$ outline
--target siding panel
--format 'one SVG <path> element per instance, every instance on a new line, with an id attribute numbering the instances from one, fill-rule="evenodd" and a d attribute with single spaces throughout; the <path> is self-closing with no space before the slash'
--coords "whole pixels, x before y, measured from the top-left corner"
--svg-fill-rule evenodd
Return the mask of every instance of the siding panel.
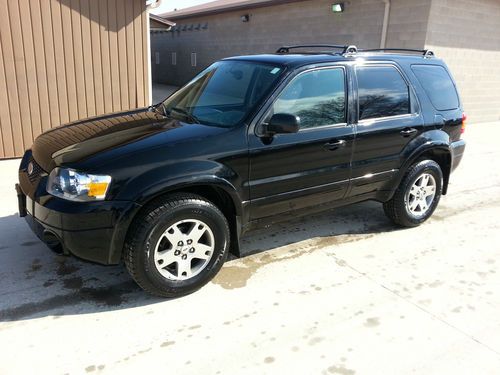
<path id="1" fill-rule="evenodd" d="M 24 148 L 24 143 L 19 106 L 19 98 L 16 74 L 16 63 L 14 57 L 9 13 L 8 0 L 1 0 L 0 5 L 0 14 L 6 15 L 0 25 L 0 37 L 2 45 L 5 83 L 7 100 L 6 102 L 9 106 L 9 119 L 5 118 L 2 118 L 2 126 L 4 126 L 4 120 L 9 121 L 12 131 L 14 154 L 17 155 L 22 153 Z"/>
<path id="2" fill-rule="evenodd" d="M 11 122 L 9 100 L 7 91 L 7 87 L 4 63 L 4 56 L 1 37 L 0 39 L 0 103 L 4 103 L 4 105 L 0 105 L 0 125 L 2 144 L 2 148 L 0 151 L 4 157 L 13 157 L 15 153 L 13 140 L 12 127 L 10 126 Z"/>
<path id="3" fill-rule="evenodd" d="M 136 84 L 135 86 L 137 101 L 139 106 L 145 106 L 143 91 L 144 93 L 143 74 L 143 70 L 144 68 L 142 56 L 142 36 L 140 32 L 142 28 L 142 4 L 138 2 L 133 2 L 134 18 L 133 24 L 134 28 L 133 33 L 134 40 L 134 44 L 135 74 L 136 74 L 135 79 Z"/>
<path id="4" fill-rule="evenodd" d="M 91 34 L 90 19 L 90 5 L 89 0 L 81 0 L 81 13 L 82 35 L 83 57 L 85 81 L 85 87 L 87 102 L 87 108 L 88 116 L 96 116 L 95 88 L 94 87 L 94 74 L 92 60 Z"/>
<path id="5" fill-rule="evenodd" d="M 99 27 L 99 5 L 97 1 L 90 1 L 91 36 L 92 58 L 92 64 L 94 68 L 94 82 L 95 92 L 96 112 L 100 114 L 104 113 L 103 79 L 102 74 L 100 42 Z"/>
<path id="6" fill-rule="evenodd" d="M 120 109 L 126 109 L 129 105 L 128 75 L 127 62 L 127 44 L 126 33 L 125 29 L 126 25 L 125 6 L 120 0 L 117 0 L 116 16 L 117 24 L 118 55 L 119 67 L 119 79 L 120 89 L 121 105 Z"/>
<path id="7" fill-rule="evenodd" d="M 106 30 L 108 23 L 108 6 L 106 1 L 100 1 L 99 4 L 100 30 L 99 29 L 100 37 L 100 46 L 102 66 L 103 85 L 104 105 L 104 111 L 108 113 L 113 111 L 112 84 L 111 78 L 109 46 L 109 36 Z"/>
<path id="8" fill-rule="evenodd" d="M 55 126 L 60 123 L 61 123 L 60 112 L 58 97 L 58 83 L 55 60 L 55 51 L 52 24 L 52 19 L 50 3 L 48 5 L 45 0 L 40 0 L 39 5 L 41 1 L 45 2 L 44 6 L 40 6 L 42 23 L 41 33 L 43 37 L 43 42 L 46 70 L 45 75 L 42 74 L 39 79 L 46 79 L 47 83 L 47 91 L 46 95 L 49 101 L 50 123 L 50 127 Z"/>
<path id="9" fill-rule="evenodd" d="M 145 105 L 151 104 L 150 101 L 150 85 L 152 85 L 150 72 L 149 71 L 149 64 L 151 60 L 150 53 L 150 48 L 148 48 L 148 33 L 143 33 L 143 67 L 144 67 L 143 71 L 144 93 L 143 93 L 145 101 Z M 142 27 L 148 29 L 149 29 L 149 17 L 147 12 L 142 12 Z"/>
<path id="10" fill-rule="evenodd" d="M 34 59 L 36 68 L 35 77 L 34 79 L 37 80 L 37 84 L 38 92 L 37 92 L 40 109 L 41 132 L 46 131 L 50 129 L 51 125 L 51 110 L 49 100 L 49 95 L 47 78 L 48 74 L 45 59 L 46 54 L 43 37 L 43 33 L 39 32 L 38 31 L 43 29 L 40 5 L 39 1 L 32 1 L 31 14 L 32 29 L 34 48 Z"/>
<path id="11" fill-rule="evenodd" d="M 33 38 L 32 24 L 31 19 L 31 12 L 28 0 L 19 0 L 19 6 L 20 14 L 25 15 L 20 18 L 21 26 L 23 53 L 25 60 L 25 73 L 26 77 L 29 103 L 29 109 L 31 121 L 31 129 L 30 133 L 32 138 L 28 140 L 31 143 L 34 137 L 36 137 L 42 133 L 41 125 L 40 106 L 38 94 L 38 87 Z"/>
<path id="12" fill-rule="evenodd" d="M 21 28 L 18 2 L 9 2 L 9 17 L 12 46 L 12 56 L 14 63 L 14 77 L 6 77 L 11 83 L 9 90 L 17 90 L 17 117 L 22 129 L 23 145 L 29 145 L 32 141 L 32 130 L 30 126 L 31 121 L 30 106 L 28 91 L 26 72 L 26 68 Z M 14 98 L 16 96 L 14 92 L 12 96 Z"/>
<path id="13" fill-rule="evenodd" d="M 108 33 L 109 39 L 111 80 L 112 84 L 112 99 L 113 111 L 118 111 L 121 109 L 120 80 L 120 71 L 118 49 L 118 30 L 116 6 L 116 0 L 108 0 L 108 19 L 110 32 Z"/>
<path id="14" fill-rule="evenodd" d="M 0 13 L 2 17 L 0 24 L 0 104 L 0 158 L 21 156 L 40 133 L 58 125 L 89 116 L 140 107 L 149 103 L 149 89 L 147 63 L 147 39 L 145 1 L 141 0 L 0 0 Z"/>
<path id="15" fill-rule="evenodd" d="M 69 121 L 68 98 L 66 82 L 66 73 L 64 57 L 64 49 L 62 37 L 62 31 L 61 8 L 60 2 L 57 0 L 50 0 L 53 39 L 55 55 L 56 79 L 58 90 L 57 92 L 58 96 L 58 101 L 60 122 L 65 123 Z"/>
<path id="16" fill-rule="evenodd" d="M 66 75 L 67 95 L 69 115 L 70 121 L 74 121 L 78 119 L 78 106 L 83 105 L 77 101 L 74 52 L 73 37 L 73 32 L 70 7 L 62 5 L 61 10 L 62 28 L 63 36 L 63 46 L 64 56 Z"/>
<path id="17" fill-rule="evenodd" d="M 135 78 L 136 80 L 135 71 L 135 49 L 134 26 L 134 15 L 133 2 L 127 1 L 125 3 L 125 23 L 127 47 L 126 51 L 127 59 L 127 65 L 128 71 L 127 75 L 128 79 L 129 101 L 129 106 L 133 106 L 137 99 L 136 95 Z"/>

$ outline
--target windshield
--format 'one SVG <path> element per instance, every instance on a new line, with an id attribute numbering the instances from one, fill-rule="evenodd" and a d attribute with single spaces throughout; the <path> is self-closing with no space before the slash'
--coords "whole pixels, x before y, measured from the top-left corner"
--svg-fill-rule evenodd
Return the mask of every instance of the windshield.
<path id="1" fill-rule="evenodd" d="M 166 115 L 190 122 L 218 126 L 231 127 L 241 122 L 264 97 L 271 89 L 282 73 L 283 68 L 272 65 L 252 62 L 238 61 L 221 61 L 212 65 L 198 75 L 185 86 L 168 98 L 161 104 Z"/>

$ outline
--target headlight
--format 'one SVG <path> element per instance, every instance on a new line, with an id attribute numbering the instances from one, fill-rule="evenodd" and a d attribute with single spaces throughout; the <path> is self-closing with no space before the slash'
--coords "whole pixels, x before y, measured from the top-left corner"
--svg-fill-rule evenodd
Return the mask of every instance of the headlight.
<path id="1" fill-rule="evenodd" d="M 100 200 L 104 200 L 112 177 L 104 175 L 93 175 L 75 171 L 75 170 L 63 168 L 55 168 L 50 174 L 47 183 L 47 192 L 52 195 L 69 200 L 82 202 Z"/>

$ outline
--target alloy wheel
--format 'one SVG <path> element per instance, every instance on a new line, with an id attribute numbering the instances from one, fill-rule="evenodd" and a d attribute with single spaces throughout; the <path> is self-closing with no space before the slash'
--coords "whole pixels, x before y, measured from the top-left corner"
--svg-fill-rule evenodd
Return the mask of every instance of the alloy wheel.
<path id="1" fill-rule="evenodd" d="M 211 259 L 214 252 L 214 234 L 208 225 L 202 221 L 195 219 L 188 219 L 179 221 L 169 227 L 160 237 L 155 247 L 154 260 L 156 268 L 162 276 L 170 280 L 187 280 L 197 275 L 207 266 Z"/>
<path id="2" fill-rule="evenodd" d="M 428 173 L 422 173 L 415 181 L 407 193 L 406 201 L 406 205 L 409 212 L 416 217 L 419 218 L 426 214 L 432 205 L 436 192 L 436 182 L 434 177 Z"/>

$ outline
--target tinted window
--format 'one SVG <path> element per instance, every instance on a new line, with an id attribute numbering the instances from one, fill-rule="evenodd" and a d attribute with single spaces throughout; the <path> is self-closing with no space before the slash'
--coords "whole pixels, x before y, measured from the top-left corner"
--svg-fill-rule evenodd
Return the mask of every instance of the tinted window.
<path id="1" fill-rule="evenodd" d="M 202 72 L 185 86 L 164 101 L 164 108 L 166 112 L 183 120 L 193 120 L 193 116 L 202 124 L 230 127 L 237 124 L 252 112 L 254 106 L 266 96 L 283 72 L 283 68 L 272 65 L 239 61 L 222 61 L 214 64 Z"/>
<path id="2" fill-rule="evenodd" d="M 398 70 L 392 67 L 376 66 L 357 67 L 358 94 L 359 100 L 359 120 L 408 114 L 410 110 L 409 89 Z"/>
<path id="3" fill-rule="evenodd" d="M 252 76 L 256 67 L 252 64 L 238 64 L 235 66 L 220 66 L 212 79 L 208 80 L 204 89 L 197 103 L 199 106 L 222 105 L 226 105 L 243 104 L 249 87 Z"/>
<path id="4" fill-rule="evenodd" d="M 290 84 L 285 88 L 273 105 L 272 114 L 277 113 L 295 114 L 301 118 L 301 128 L 308 128 L 345 122 L 345 87 L 344 70 L 339 68 L 335 69 L 324 69 L 307 72 L 301 74 L 292 80 Z"/>
<path id="5" fill-rule="evenodd" d="M 433 106 L 438 110 L 449 110 L 458 108 L 459 104 L 458 96 L 454 85 L 451 78 L 446 70 L 442 66 L 432 65 L 412 65 L 412 69 L 426 92 Z"/>

